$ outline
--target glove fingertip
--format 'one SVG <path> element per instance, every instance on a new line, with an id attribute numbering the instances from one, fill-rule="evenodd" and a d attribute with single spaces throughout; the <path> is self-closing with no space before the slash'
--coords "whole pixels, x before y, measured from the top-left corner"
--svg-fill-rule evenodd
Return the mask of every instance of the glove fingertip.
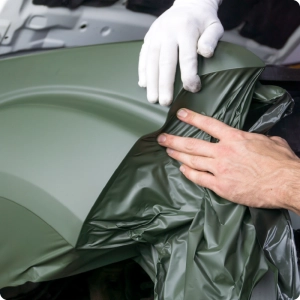
<path id="1" fill-rule="evenodd" d="M 147 86 L 145 81 L 139 80 L 138 85 L 142 88 L 146 88 L 146 86 Z"/>
<path id="2" fill-rule="evenodd" d="M 209 58 L 213 56 L 214 52 L 214 48 L 212 46 L 206 45 L 199 45 L 199 47 L 197 51 L 199 55 L 202 55 L 204 57 Z"/>
<path id="3" fill-rule="evenodd" d="M 161 106 L 167 106 L 171 105 L 171 104 L 173 100 L 171 97 L 166 96 L 162 96 L 159 98 L 159 102 Z"/>
<path id="4" fill-rule="evenodd" d="M 195 93 L 199 91 L 200 91 L 201 87 L 201 83 L 200 78 L 197 74 L 193 79 L 185 80 L 183 80 L 183 85 L 184 89 L 190 92 Z"/>
<path id="5" fill-rule="evenodd" d="M 147 96 L 148 102 L 152 103 L 153 104 L 158 102 L 158 96 L 154 94 L 148 94 Z"/>

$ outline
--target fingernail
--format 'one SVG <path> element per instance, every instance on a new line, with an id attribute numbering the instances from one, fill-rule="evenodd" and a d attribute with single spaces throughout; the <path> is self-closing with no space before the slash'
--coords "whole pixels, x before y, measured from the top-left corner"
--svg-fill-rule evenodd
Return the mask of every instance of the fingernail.
<path id="1" fill-rule="evenodd" d="M 183 118 L 185 118 L 188 114 L 186 110 L 182 109 L 181 109 L 177 112 L 177 116 Z"/>
<path id="2" fill-rule="evenodd" d="M 162 135 L 159 135 L 157 139 L 158 143 L 162 143 L 166 141 L 166 136 L 164 134 L 160 134 Z"/>
<path id="3" fill-rule="evenodd" d="M 166 151 L 168 154 L 171 154 L 175 151 L 173 149 L 167 148 Z"/>
<path id="4" fill-rule="evenodd" d="M 185 171 L 185 167 L 182 165 L 181 164 L 180 168 L 179 168 L 182 173 L 186 172 Z"/>

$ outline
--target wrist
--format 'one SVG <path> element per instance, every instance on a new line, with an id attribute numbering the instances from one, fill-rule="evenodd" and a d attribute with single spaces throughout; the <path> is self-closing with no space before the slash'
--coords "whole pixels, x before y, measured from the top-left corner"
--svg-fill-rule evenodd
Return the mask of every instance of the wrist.
<path id="1" fill-rule="evenodd" d="M 292 211 L 299 215 L 300 215 L 300 160 L 294 160 L 296 161 L 288 162 L 282 171 L 281 182 L 281 188 L 282 192 L 278 195 L 281 199 L 278 199 L 279 207 L 281 207 Z"/>

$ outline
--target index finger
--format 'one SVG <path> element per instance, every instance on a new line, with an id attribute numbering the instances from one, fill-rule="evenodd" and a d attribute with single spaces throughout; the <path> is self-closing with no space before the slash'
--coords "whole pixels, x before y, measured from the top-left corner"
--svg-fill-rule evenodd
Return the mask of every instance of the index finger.
<path id="1" fill-rule="evenodd" d="M 192 111 L 187 109 L 180 109 L 177 113 L 177 117 L 181 120 L 200 129 L 213 137 L 217 138 L 217 139 L 221 140 L 227 137 L 232 136 L 233 133 L 237 131 L 237 129 L 235 129 L 227 125 L 222 122 L 211 117 L 205 116 Z"/>
<path id="2" fill-rule="evenodd" d="M 181 78 L 183 83 L 184 89 L 194 93 L 199 91 L 201 87 L 201 83 L 198 74 L 198 62 L 197 47 L 197 43 L 199 36 L 198 30 L 189 30 L 189 34 L 182 34 L 179 40 L 179 61 L 181 73 Z"/>

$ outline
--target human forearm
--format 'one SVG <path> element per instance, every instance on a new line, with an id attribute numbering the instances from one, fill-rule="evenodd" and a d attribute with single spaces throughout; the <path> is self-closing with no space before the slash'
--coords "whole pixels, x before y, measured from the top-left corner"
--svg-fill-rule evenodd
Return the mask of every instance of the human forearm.
<path id="1" fill-rule="evenodd" d="M 282 187 L 281 185 L 282 195 L 281 200 L 279 200 L 282 207 L 290 210 L 294 212 L 299 215 L 300 215 L 300 161 L 294 161 L 292 162 L 288 162 L 285 167 L 282 174 Z"/>

